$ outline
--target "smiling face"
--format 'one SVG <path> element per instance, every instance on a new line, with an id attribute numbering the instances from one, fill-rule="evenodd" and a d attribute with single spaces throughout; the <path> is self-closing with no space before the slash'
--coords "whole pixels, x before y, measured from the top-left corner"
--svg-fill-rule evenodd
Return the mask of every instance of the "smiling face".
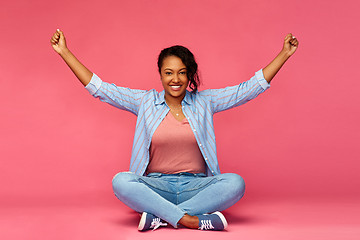
<path id="1" fill-rule="evenodd" d="M 161 70 L 161 79 L 165 92 L 165 100 L 169 101 L 181 103 L 181 102 L 184 97 L 186 93 L 186 88 L 188 87 L 189 81 L 187 76 L 187 72 L 186 67 L 180 58 L 176 56 L 168 56 L 163 60 Z"/>

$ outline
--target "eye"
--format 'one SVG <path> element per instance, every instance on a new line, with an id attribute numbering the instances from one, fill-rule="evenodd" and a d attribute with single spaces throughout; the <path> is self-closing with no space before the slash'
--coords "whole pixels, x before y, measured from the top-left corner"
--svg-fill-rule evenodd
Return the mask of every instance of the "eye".
<path id="1" fill-rule="evenodd" d="M 186 74 L 185 70 L 184 72 L 180 72 L 180 74 L 185 75 L 186 75 Z"/>
<path id="2" fill-rule="evenodd" d="M 165 72 L 165 75 L 171 75 L 173 73 L 171 72 Z"/>

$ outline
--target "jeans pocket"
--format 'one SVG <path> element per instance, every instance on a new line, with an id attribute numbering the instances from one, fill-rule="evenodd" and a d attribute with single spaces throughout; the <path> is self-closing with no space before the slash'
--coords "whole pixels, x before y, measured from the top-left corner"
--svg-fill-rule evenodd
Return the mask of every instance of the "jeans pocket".
<path id="1" fill-rule="evenodd" d="M 146 177 L 144 176 L 140 178 L 139 179 L 138 181 L 146 185 L 150 188 L 157 192 L 158 191 L 162 191 L 170 193 L 173 192 L 169 183 L 160 178 L 162 177 L 160 176 L 154 175 L 156 176 Z"/>

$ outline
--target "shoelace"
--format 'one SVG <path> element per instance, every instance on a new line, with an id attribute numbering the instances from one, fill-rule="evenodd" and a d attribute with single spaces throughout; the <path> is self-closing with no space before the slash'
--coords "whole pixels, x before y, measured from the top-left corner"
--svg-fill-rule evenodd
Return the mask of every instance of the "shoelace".
<path id="1" fill-rule="evenodd" d="M 150 228 L 153 228 L 153 231 L 160 227 L 161 226 L 167 226 L 167 223 L 165 223 L 161 222 L 161 219 L 159 218 L 154 218 L 152 221 Z"/>
<path id="2" fill-rule="evenodd" d="M 201 220 L 201 227 L 198 228 L 201 230 L 205 230 L 214 229 L 214 227 L 211 222 L 211 220 Z"/>

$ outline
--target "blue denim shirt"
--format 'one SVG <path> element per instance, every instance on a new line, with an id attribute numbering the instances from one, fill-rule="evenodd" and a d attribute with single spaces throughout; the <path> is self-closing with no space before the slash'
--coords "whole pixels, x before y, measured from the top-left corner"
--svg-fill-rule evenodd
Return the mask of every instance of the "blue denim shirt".
<path id="1" fill-rule="evenodd" d="M 206 163 L 208 176 L 220 174 L 213 123 L 213 114 L 219 112 L 241 105 L 253 99 L 270 87 L 269 83 L 265 80 L 261 69 L 249 80 L 238 85 L 217 89 L 209 89 L 192 93 L 187 91 L 182 103 L 183 112 L 188 121 L 197 141 L 200 150 Z M 170 109 L 167 105 L 164 97 L 165 91 L 158 92 L 154 89 L 150 90 L 140 90 L 121 87 L 103 81 L 94 73 L 91 80 L 85 88 L 95 97 L 120 109 L 129 111 L 137 116 L 137 120 L 131 156 L 130 167 L 129 171 L 143 176 L 149 163 L 149 150 L 153 134 Z"/>

